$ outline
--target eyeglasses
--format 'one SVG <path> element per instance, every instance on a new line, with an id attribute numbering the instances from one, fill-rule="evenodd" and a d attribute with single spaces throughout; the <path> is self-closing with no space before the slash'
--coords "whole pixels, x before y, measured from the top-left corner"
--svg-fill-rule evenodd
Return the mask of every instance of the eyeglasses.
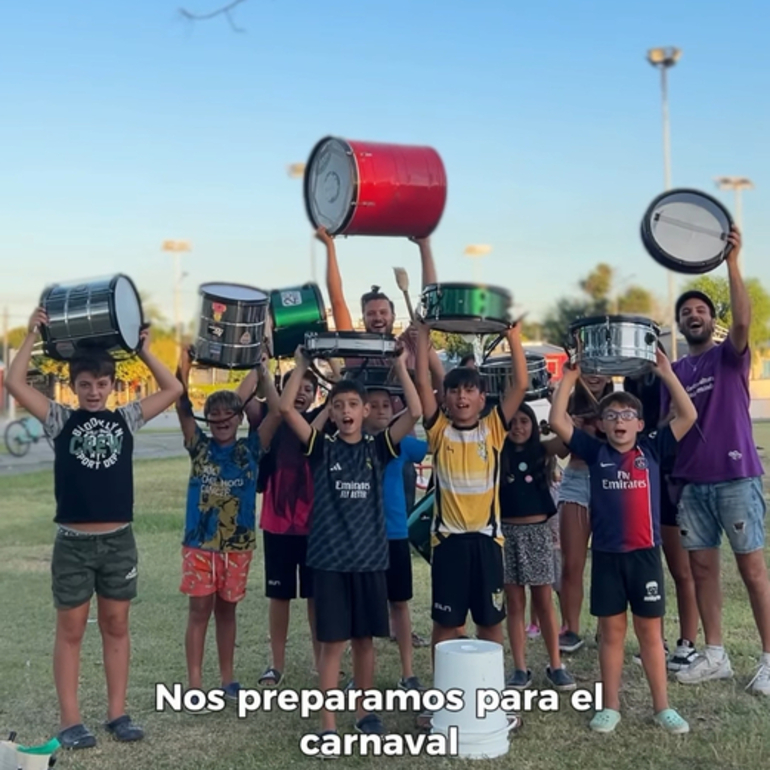
<path id="1" fill-rule="evenodd" d="M 631 421 L 639 418 L 637 413 L 632 410 L 625 410 L 620 412 L 612 411 L 613 410 L 605 412 L 602 416 L 602 419 L 608 421 L 613 422 L 621 419 L 624 421 Z"/>

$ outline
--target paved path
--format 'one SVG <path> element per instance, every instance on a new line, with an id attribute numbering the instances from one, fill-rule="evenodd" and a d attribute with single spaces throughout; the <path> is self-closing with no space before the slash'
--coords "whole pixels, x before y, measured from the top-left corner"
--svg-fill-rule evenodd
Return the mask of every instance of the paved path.
<path id="1" fill-rule="evenodd" d="M 154 419 L 135 435 L 134 459 L 149 459 L 182 456 L 186 454 L 182 444 L 182 438 L 175 413 L 168 412 Z M 31 445 L 29 452 L 24 457 L 18 458 L 8 454 L 4 447 L 0 454 L 0 476 L 14 475 L 50 469 L 53 467 L 53 451 L 43 438 L 39 443 Z M 0 418 L 0 442 L 2 441 L 7 421 Z"/>

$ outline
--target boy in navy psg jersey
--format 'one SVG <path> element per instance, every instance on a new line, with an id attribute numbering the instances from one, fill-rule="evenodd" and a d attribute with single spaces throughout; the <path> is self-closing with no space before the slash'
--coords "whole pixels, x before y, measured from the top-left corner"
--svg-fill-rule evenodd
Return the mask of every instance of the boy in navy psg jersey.
<path id="1" fill-rule="evenodd" d="M 671 733 L 689 732 L 688 723 L 668 705 L 666 663 L 662 632 L 662 619 L 665 612 L 664 579 L 660 547 L 660 464 L 694 425 L 698 415 L 688 395 L 674 374 L 664 353 L 659 349 L 655 370 L 670 392 L 675 416 L 669 424 L 650 436 L 643 436 L 642 405 L 636 397 L 623 391 L 611 393 L 601 400 L 598 407 L 606 443 L 574 427 L 567 411 L 569 396 L 580 375 L 578 368 L 567 368 L 554 397 L 550 415 L 550 425 L 571 451 L 584 458 L 590 469 L 592 554 L 591 613 L 599 619 L 600 663 L 606 708 L 596 713 L 590 724 L 591 729 L 604 733 L 612 732 L 620 721 L 619 697 L 627 622 L 626 607 L 630 604 L 644 669 L 651 690 L 656 723 Z"/>

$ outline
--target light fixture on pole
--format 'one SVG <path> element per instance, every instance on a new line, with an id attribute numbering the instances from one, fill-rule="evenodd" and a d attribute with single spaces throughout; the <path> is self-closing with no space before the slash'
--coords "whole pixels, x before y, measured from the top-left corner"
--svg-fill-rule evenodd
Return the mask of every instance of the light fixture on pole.
<path id="1" fill-rule="evenodd" d="M 293 179 L 304 179 L 306 167 L 305 163 L 298 162 L 290 164 L 287 167 L 288 176 Z M 311 233 L 310 246 L 310 261 L 312 282 L 316 283 L 315 237 L 315 232 Z"/>
<path id="2" fill-rule="evenodd" d="M 481 266 L 480 259 L 492 252 L 492 246 L 485 244 L 473 244 L 467 246 L 464 251 L 464 255 L 474 261 L 474 280 L 478 282 L 481 278 Z"/>
<path id="3" fill-rule="evenodd" d="M 162 251 L 171 253 L 173 257 L 174 269 L 174 315 L 175 333 L 178 357 L 181 350 L 182 338 L 181 303 L 181 283 L 186 273 L 182 273 L 181 268 L 181 255 L 192 251 L 192 246 L 189 241 L 179 240 L 167 240 L 162 243 Z"/>
<path id="4" fill-rule="evenodd" d="M 742 190 L 754 190 L 754 184 L 750 179 L 743 177 L 732 177 L 727 176 L 715 178 L 715 181 L 718 188 L 723 190 L 730 189 L 734 191 L 734 205 L 735 221 L 738 228 L 742 233 L 743 224 L 742 219 Z M 742 272 L 742 252 L 739 256 L 739 268 Z"/>
<path id="5" fill-rule="evenodd" d="M 669 121 L 667 71 L 677 63 L 681 56 L 681 50 L 674 47 L 662 47 L 648 50 L 647 58 L 649 63 L 660 70 L 661 77 L 663 132 L 664 172 L 665 191 L 671 189 L 670 126 Z M 669 309 L 671 336 L 671 360 L 677 360 L 677 339 L 675 309 L 676 295 L 676 285 L 674 271 L 669 271 L 668 277 Z"/>

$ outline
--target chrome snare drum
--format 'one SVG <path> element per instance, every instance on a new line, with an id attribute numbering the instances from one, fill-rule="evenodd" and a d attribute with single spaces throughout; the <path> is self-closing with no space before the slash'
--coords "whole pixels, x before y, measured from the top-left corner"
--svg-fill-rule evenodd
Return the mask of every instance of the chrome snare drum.
<path id="1" fill-rule="evenodd" d="M 659 327 L 650 319 L 634 316 L 615 315 L 580 319 L 570 325 L 570 336 L 573 347 L 572 360 L 578 363 L 583 374 L 590 374 L 610 376 L 636 376 L 649 371 L 656 362 L 660 331 Z"/>
<path id="2" fill-rule="evenodd" d="M 136 353 L 140 347 L 140 333 L 144 324 L 142 305 L 138 291 L 130 278 L 121 273 L 113 276 L 76 282 L 57 284 L 47 287 L 41 295 L 40 305 L 46 312 L 49 322 L 41 328 L 44 352 L 48 357 L 61 361 L 68 360 L 85 349 L 99 349 L 107 351 L 115 358 L 127 358 Z"/>
<path id="3" fill-rule="evenodd" d="M 308 333 L 305 337 L 305 349 L 312 358 L 373 358 L 396 357 L 397 339 L 392 335 L 386 335 L 374 334 L 350 331 L 322 333 Z"/>
<path id="4" fill-rule="evenodd" d="M 479 366 L 479 372 L 485 387 L 486 396 L 490 398 L 502 399 L 506 390 L 510 384 L 513 374 L 513 369 L 510 356 L 497 356 L 487 360 Z M 529 352 L 525 352 L 529 382 L 525 401 L 538 401 L 548 396 L 550 375 L 547 369 L 546 359 L 542 356 Z"/>
<path id="5" fill-rule="evenodd" d="M 200 318 L 195 350 L 195 359 L 197 363 L 223 369 L 253 369 L 260 364 L 269 302 L 269 294 L 250 286 L 222 283 L 208 283 L 200 286 L 201 304 Z"/>

